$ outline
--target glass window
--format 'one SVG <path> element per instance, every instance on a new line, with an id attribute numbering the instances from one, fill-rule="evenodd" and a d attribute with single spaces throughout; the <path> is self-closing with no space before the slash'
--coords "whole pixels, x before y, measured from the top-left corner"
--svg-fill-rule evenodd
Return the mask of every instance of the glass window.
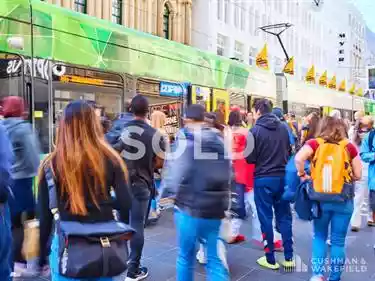
<path id="1" fill-rule="evenodd" d="M 229 23 L 229 0 L 224 0 L 224 10 L 225 22 L 228 23 Z"/>
<path id="2" fill-rule="evenodd" d="M 243 4 L 242 4 L 240 8 L 240 16 L 241 30 L 245 31 L 243 30 L 245 30 L 246 19 L 245 14 L 246 10 Z"/>
<path id="3" fill-rule="evenodd" d="M 224 35 L 218 34 L 217 39 L 217 55 L 224 56 L 225 44 L 226 39 Z"/>
<path id="4" fill-rule="evenodd" d="M 252 5 L 249 9 L 249 17 L 248 15 L 249 22 L 248 20 L 249 33 L 252 34 L 254 33 L 254 25 L 253 27 L 254 21 L 254 11 Z"/>
<path id="5" fill-rule="evenodd" d="M 244 45 L 241 43 L 237 41 L 235 41 L 235 44 L 234 57 L 240 61 L 242 61 L 243 57 L 243 53 Z"/>
<path id="6" fill-rule="evenodd" d="M 234 13 L 234 24 L 236 28 L 239 28 L 240 24 L 240 15 L 241 13 L 239 4 L 235 4 Z"/>
<path id="7" fill-rule="evenodd" d="M 255 25 L 253 31 L 254 29 L 254 35 L 258 35 L 259 33 L 259 28 L 261 23 L 260 22 L 260 16 L 258 10 L 256 10 L 255 13 Z"/>
<path id="8" fill-rule="evenodd" d="M 122 1 L 120 0 L 112 0 L 112 22 L 119 24 L 123 23 L 122 22 Z"/>
<path id="9" fill-rule="evenodd" d="M 249 65 L 255 65 L 257 53 L 258 53 L 257 49 L 253 47 L 250 47 L 249 54 Z"/>
<path id="10" fill-rule="evenodd" d="M 220 20 L 222 20 L 223 14 L 223 0 L 217 0 L 217 18 Z"/>
<path id="11" fill-rule="evenodd" d="M 74 0 L 74 10 L 81 13 L 86 13 L 87 11 L 87 5 L 86 0 Z"/>
<path id="12" fill-rule="evenodd" d="M 165 39 L 170 39 L 170 10 L 167 4 L 164 5 L 163 23 L 163 34 Z"/>

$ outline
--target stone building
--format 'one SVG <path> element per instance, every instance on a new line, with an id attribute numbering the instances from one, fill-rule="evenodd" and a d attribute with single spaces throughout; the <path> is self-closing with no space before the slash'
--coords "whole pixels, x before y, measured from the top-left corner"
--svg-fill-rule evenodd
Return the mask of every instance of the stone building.
<path id="1" fill-rule="evenodd" d="M 43 0 L 47 2 L 67 8 L 99 18 L 111 21 L 115 23 L 119 24 L 168 39 L 189 45 L 191 44 L 191 29 L 192 7 L 192 0 Z"/>

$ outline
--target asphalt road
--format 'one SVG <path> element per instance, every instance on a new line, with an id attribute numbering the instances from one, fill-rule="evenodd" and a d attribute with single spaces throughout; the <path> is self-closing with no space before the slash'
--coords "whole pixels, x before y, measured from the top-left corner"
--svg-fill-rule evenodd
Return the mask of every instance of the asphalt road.
<path id="1" fill-rule="evenodd" d="M 262 251 L 254 246 L 251 242 L 246 242 L 228 247 L 228 260 L 231 276 L 231 280 L 242 281 L 294 281 L 309 280 L 311 274 L 310 271 L 309 261 L 311 254 L 312 228 L 310 223 L 295 220 L 294 225 L 294 236 L 297 267 L 295 272 L 271 271 L 260 268 L 256 263 L 256 259 L 262 255 Z M 146 241 L 144 249 L 143 264 L 149 268 L 150 275 L 147 280 L 152 281 L 169 281 L 176 280 L 176 274 L 175 265 L 177 253 L 176 237 L 172 212 L 166 211 L 157 224 L 146 229 Z M 372 229 L 366 226 L 360 232 L 356 233 L 349 232 L 347 238 L 347 257 L 346 261 L 345 272 L 342 277 L 342 281 L 366 281 L 375 280 L 374 252 L 373 245 L 375 242 L 375 235 L 372 235 Z M 195 280 L 205 280 L 205 268 L 197 264 L 195 269 L 196 275 Z M 247 221 L 243 227 L 243 233 L 250 236 L 251 230 L 251 223 Z M 29 280 L 33 281 L 50 280 L 45 278 L 35 278 L 33 279 L 16 279 L 24 281 Z M 282 260 L 282 254 L 277 254 L 278 259 Z M 124 276 L 117 279 L 124 280 Z"/>

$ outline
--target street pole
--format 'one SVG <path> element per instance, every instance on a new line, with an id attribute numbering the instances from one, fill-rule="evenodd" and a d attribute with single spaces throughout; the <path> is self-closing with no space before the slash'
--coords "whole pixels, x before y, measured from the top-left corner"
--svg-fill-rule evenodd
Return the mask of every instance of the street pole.
<path id="1" fill-rule="evenodd" d="M 281 34 L 285 32 L 288 29 L 293 26 L 292 24 L 288 23 L 280 23 L 282 24 L 277 24 L 269 25 L 261 27 L 259 28 L 263 31 L 274 36 L 276 36 L 281 46 L 286 58 L 286 61 L 289 62 L 290 58 L 281 38 Z M 285 88 L 282 84 L 282 82 L 278 83 L 278 81 L 277 80 L 276 85 L 280 85 L 281 89 L 277 89 L 282 91 L 282 106 L 284 113 L 288 113 L 288 97 L 287 93 L 288 89 L 288 82 L 286 76 L 282 72 L 280 73 L 275 73 L 277 78 L 275 79 L 281 79 L 281 77 L 284 77 L 285 81 Z"/>

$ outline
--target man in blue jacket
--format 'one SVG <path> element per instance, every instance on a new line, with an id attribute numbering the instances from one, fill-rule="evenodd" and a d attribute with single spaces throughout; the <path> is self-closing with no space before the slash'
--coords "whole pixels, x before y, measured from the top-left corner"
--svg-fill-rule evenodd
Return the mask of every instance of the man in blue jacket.
<path id="1" fill-rule="evenodd" d="M 292 232 L 292 217 L 289 203 L 283 200 L 285 170 L 290 154 L 290 144 L 288 130 L 272 112 L 272 103 L 265 99 L 260 99 L 254 102 L 252 110 L 256 122 L 254 126 L 250 131 L 254 141 L 254 149 L 247 157 L 248 164 L 255 164 L 255 172 L 254 191 L 255 201 L 264 239 L 265 255 L 257 260 L 258 264 L 264 267 L 275 270 L 279 268 L 279 264 L 275 261 L 274 248 L 273 219 L 274 212 L 276 217 L 276 222 L 283 239 L 284 253 L 285 259 L 283 266 L 287 268 L 294 267 Z"/>
<path id="2" fill-rule="evenodd" d="M 175 204 L 176 208 L 175 217 L 178 240 L 180 248 L 177 260 L 177 280 L 182 281 L 193 280 L 194 272 L 193 268 L 195 256 L 196 242 L 202 240 L 206 242 L 208 261 L 208 274 L 209 280 L 222 281 L 229 281 L 229 274 L 224 253 L 224 246 L 219 236 L 221 221 L 229 207 L 230 193 L 231 165 L 226 153 L 223 140 L 218 131 L 208 126 L 204 120 L 205 108 L 201 105 L 195 104 L 188 107 L 186 113 L 185 126 L 179 133 L 176 140 L 173 157 L 169 157 L 162 185 L 163 190 L 162 197 L 168 197 L 175 196 Z"/>
<path id="3" fill-rule="evenodd" d="M 10 181 L 10 171 L 12 160 L 12 151 L 11 146 L 6 134 L 5 128 L 0 124 L 0 280 L 8 281 L 12 280 L 10 276 L 12 263 L 11 258 L 11 249 L 10 245 L 12 244 L 11 226 L 10 215 L 7 200 L 10 195 L 10 191 L 9 187 Z"/>

